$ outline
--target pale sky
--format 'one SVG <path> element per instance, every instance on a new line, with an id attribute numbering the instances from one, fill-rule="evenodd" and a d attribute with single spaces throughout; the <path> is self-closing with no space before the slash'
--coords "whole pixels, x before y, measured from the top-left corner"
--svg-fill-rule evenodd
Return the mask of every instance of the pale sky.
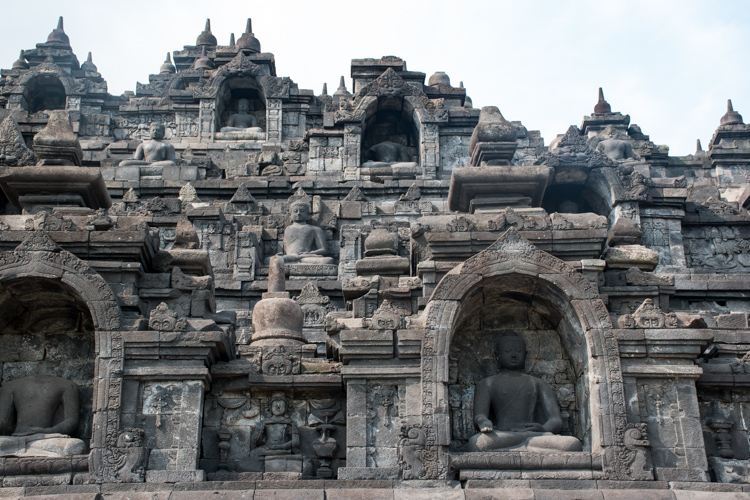
<path id="1" fill-rule="evenodd" d="M 277 74 L 319 94 L 325 81 L 331 94 L 337 88 L 340 75 L 344 75 L 351 91 L 350 59 L 396 55 L 406 60 L 408 69 L 428 74 L 445 70 L 455 87 L 462 80 L 475 107 L 497 105 L 508 120 L 520 120 L 529 130 L 540 130 L 547 144 L 593 111 L 600 85 L 613 110 L 629 115 L 655 143 L 669 145 L 672 156 L 694 153 L 696 138 L 706 147 L 726 108 L 726 100 L 731 97 L 735 109 L 750 121 L 750 3 L 743 1 L 650 0 L 510 1 L 492 0 L 434 1 L 263 1 L 79 1 L 40 0 L 30 3 L 6 0 L 0 39 L 0 68 L 10 68 L 22 49 L 30 49 L 47 38 L 61 14 L 71 46 L 82 63 L 89 50 L 112 95 L 135 89 L 136 81 L 147 82 L 149 73 L 157 73 L 166 53 L 194 44 L 208 17 L 219 44 L 227 45 L 232 31 L 238 39 L 249 16 L 262 49 L 275 55 Z"/>

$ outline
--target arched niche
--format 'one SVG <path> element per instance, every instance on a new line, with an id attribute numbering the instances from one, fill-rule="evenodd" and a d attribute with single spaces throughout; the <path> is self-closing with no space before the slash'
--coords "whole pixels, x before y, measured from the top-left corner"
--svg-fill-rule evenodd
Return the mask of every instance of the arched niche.
<path id="1" fill-rule="evenodd" d="M 416 123 L 413 106 L 405 98 L 398 98 L 378 97 L 370 102 L 366 109 L 363 125 L 361 148 L 361 163 L 374 159 L 369 149 L 377 144 L 388 141 L 404 146 L 408 152 L 410 160 L 420 164 L 420 144 L 419 129 Z"/>
<path id="2" fill-rule="evenodd" d="M 480 308 L 505 306 L 525 311 L 529 326 L 559 334 L 561 355 L 565 354 L 575 376 L 576 396 L 579 414 L 573 432 L 580 434 L 586 447 L 585 452 L 603 465 L 605 478 L 631 479 L 632 454 L 624 453 L 623 437 L 628 425 L 618 343 L 613 333 L 608 311 L 596 291 L 584 276 L 562 261 L 536 248 L 511 228 L 492 245 L 453 269 L 438 283 L 423 313 L 425 333 L 422 349 L 421 382 L 421 428 L 437 448 L 424 453 L 430 459 L 422 465 L 434 478 L 446 473 L 448 459 L 440 455 L 449 451 L 452 436 L 450 402 L 451 369 L 450 355 L 453 342 L 459 329 L 468 324 Z M 506 310 L 507 318 L 500 312 L 495 315 L 490 326 L 506 327 L 504 322 L 525 317 L 523 313 Z"/>
<path id="3" fill-rule="evenodd" d="M 14 250 L 0 253 L 0 298 L 2 311 L 8 308 L 9 312 L 0 316 L 0 350 L 5 350 L 3 335 L 47 335 L 54 331 L 57 319 L 49 316 L 60 313 L 62 307 L 68 308 L 56 326 L 69 330 L 60 334 L 72 338 L 91 336 L 75 355 L 81 366 L 80 372 L 66 372 L 77 363 L 62 364 L 51 358 L 62 372 L 60 376 L 74 380 L 78 377 L 89 380 L 90 392 L 89 414 L 82 415 L 82 425 L 89 427 L 79 436 L 91 439 L 91 449 L 104 447 L 113 443 L 119 430 L 119 414 L 122 380 L 123 346 L 121 327 L 121 313 L 114 293 L 103 277 L 74 255 L 61 249 L 44 231 L 34 231 Z M 46 355 L 54 357 L 63 354 L 61 349 Z M 10 375 L 3 366 L 3 381 Z M 60 345 L 66 345 L 67 339 L 61 339 Z"/>
<path id="4" fill-rule="evenodd" d="M 524 371 L 545 381 L 552 387 L 557 397 L 563 419 L 562 435 L 574 436 L 583 442 L 585 450 L 590 450 L 590 416 L 586 405 L 590 398 L 589 387 L 588 352 L 579 321 L 573 316 L 564 314 L 558 301 L 562 299 L 560 292 L 548 282 L 529 275 L 511 272 L 483 280 L 468 292 L 468 299 L 459 312 L 449 348 L 449 375 L 448 386 L 451 417 L 451 449 L 459 451 L 469 438 L 477 432 L 473 422 L 473 395 L 475 385 L 484 378 L 500 373 L 498 362 L 498 346 L 501 336 L 516 333 L 525 340 L 527 348 L 526 364 Z"/>
<path id="5" fill-rule="evenodd" d="M 61 110 L 66 108 L 66 92 L 65 87 L 58 76 L 53 73 L 43 73 L 35 76 L 26 82 L 24 96 L 27 103 L 29 113 L 32 114 L 41 111 Z"/>
<path id="6" fill-rule="evenodd" d="M 69 285 L 53 279 L 31 276 L 12 279 L 0 282 L 0 369 L 2 373 L 2 384 L 17 378 L 36 375 L 48 375 L 61 377 L 72 381 L 79 385 L 80 409 L 79 427 L 76 435 L 88 443 L 90 439 L 93 414 L 93 402 L 95 363 L 95 330 L 91 313 L 81 296 Z"/>
<path id="7" fill-rule="evenodd" d="M 217 115 L 219 122 L 217 130 L 227 125 L 230 116 L 237 112 L 237 104 L 240 99 L 248 99 L 250 106 L 248 113 L 256 118 L 259 127 L 266 131 L 266 110 L 265 95 L 256 77 L 244 76 L 228 78 L 223 82 L 220 89 L 217 110 Z"/>
<path id="8" fill-rule="evenodd" d="M 595 212 L 599 215 L 608 215 L 608 213 L 603 213 L 602 204 L 597 195 L 589 193 L 584 194 L 584 185 L 577 183 L 554 183 L 545 190 L 542 206 L 548 213 L 580 213 Z"/>

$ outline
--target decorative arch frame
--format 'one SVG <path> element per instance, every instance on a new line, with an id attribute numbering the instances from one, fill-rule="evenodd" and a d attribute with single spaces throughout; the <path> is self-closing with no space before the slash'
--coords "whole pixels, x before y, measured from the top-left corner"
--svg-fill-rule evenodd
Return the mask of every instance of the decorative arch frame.
<path id="1" fill-rule="evenodd" d="M 601 456 L 605 477 L 613 479 L 635 479 L 630 467 L 633 461 L 624 448 L 623 435 L 628 428 L 623 381 L 618 342 L 613 333 L 608 311 L 597 292 L 583 275 L 561 260 L 535 247 L 523 238 L 514 228 L 510 229 L 491 246 L 454 268 L 440 281 L 429 300 L 423 315 L 426 331 L 422 349 L 421 384 L 422 421 L 421 426 L 425 433 L 428 451 L 422 455 L 430 458 L 423 465 L 426 477 L 439 477 L 447 473 L 446 454 L 451 437 L 450 414 L 448 404 L 449 353 L 451 341 L 463 308 L 483 281 L 507 275 L 522 275 L 536 280 L 568 302 L 568 308 L 562 314 L 578 324 L 588 352 L 589 388 L 589 412 L 602 418 L 592 418 L 591 429 L 592 456 Z"/>
<path id="2" fill-rule="evenodd" d="M 95 349 L 96 355 L 91 448 L 93 457 L 95 450 L 115 447 L 119 431 L 123 368 L 123 340 L 121 328 L 121 313 L 115 294 L 104 278 L 76 256 L 61 249 L 45 231 L 34 231 L 14 250 L 0 253 L 0 282 L 26 278 L 37 278 L 58 281 L 70 288 L 85 302 L 90 312 L 95 330 Z M 96 476 L 98 470 L 106 465 L 90 459 L 90 471 Z"/>
<path id="3" fill-rule="evenodd" d="M 18 81 L 18 86 L 22 88 L 25 95 L 27 94 L 30 84 L 39 77 L 54 76 L 62 84 L 65 94 L 67 108 L 67 98 L 74 95 L 80 95 L 83 87 L 76 84 L 76 79 L 68 74 L 60 67 L 54 63 L 46 62 L 34 68 L 30 71 L 24 74 Z"/>

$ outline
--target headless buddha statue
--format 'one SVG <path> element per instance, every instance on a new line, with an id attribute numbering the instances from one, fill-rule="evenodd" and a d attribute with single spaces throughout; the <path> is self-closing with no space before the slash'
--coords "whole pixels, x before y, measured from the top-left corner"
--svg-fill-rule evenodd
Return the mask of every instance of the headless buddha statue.
<path id="1" fill-rule="evenodd" d="M 522 372 L 525 363 L 526 349 L 524 340 L 516 334 L 504 336 L 501 340 L 499 358 L 502 370 L 499 374 L 482 380 L 476 385 L 474 397 L 474 422 L 481 432 L 471 437 L 466 447 L 466 451 L 496 451 L 500 450 L 531 451 L 553 450 L 560 451 L 580 451 L 582 447 L 581 442 L 575 437 L 558 435 L 563 426 L 557 398 L 552 388 L 543 380 Z M 490 410 L 494 413 L 495 423 L 489 419 Z"/>
<path id="2" fill-rule="evenodd" d="M 0 456 L 26 456 L 59 457 L 83 454 L 86 445 L 82 440 L 69 437 L 78 429 L 79 417 L 79 387 L 73 382 L 59 377 L 49 376 L 29 376 L 6 382 L 0 389 L 0 435 Z M 14 412 L 16 416 L 16 426 L 12 435 L 7 437 L 9 423 Z M 55 415 L 62 406 L 62 420 L 55 424 Z"/>

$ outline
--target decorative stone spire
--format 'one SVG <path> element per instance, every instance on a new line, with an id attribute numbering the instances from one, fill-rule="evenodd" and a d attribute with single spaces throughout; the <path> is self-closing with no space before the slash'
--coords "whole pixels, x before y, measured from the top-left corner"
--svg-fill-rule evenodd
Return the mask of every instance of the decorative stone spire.
<path id="1" fill-rule="evenodd" d="M 603 90 L 600 86 L 599 91 L 598 101 L 594 109 L 594 113 L 598 114 L 611 113 L 611 107 L 609 103 L 604 99 Z"/>
<path id="2" fill-rule="evenodd" d="M 432 86 L 430 87 L 441 85 L 446 85 L 450 86 L 450 81 L 449 77 L 445 72 L 441 71 L 437 71 L 429 78 L 428 82 L 428 86 Z"/>
<path id="3" fill-rule="evenodd" d="M 64 17 L 60 16 L 58 22 L 57 28 L 52 31 L 48 37 L 47 43 L 70 48 L 69 37 L 65 33 L 63 27 L 63 18 Z"/>
<path id="4" fill-rule="evenodd" d="M 198 196 L 197 192 L 190 182 L 187 182 L 180 190 L 178 197 L 182 203 L 197 203 L 201 201 Z"/>
<path id="5" fill-rule="evenodd" d="M 474 130 L 470 139 L 468 150 L 471 157 L 471 166 L 479 166 L 483 163 L 490 165 L 508 164 L 512 158 L 516 148 L 516 127 L 506 120 L 496 106 L 481 107 L 478 123 Z"/>
<path id="6" fill-rule="evenodd" d="M 37 164 L 37 159 L 33 152 L 27 147 L 20 130 L 12 115 L 10 113 L 0 124 L 0 161 L 0 165 L 15 166 L 30 166 Z"/>
<path id="7" fill-rule="evenodd" d="M 132 187 L 126 192 L 125 192 L 122 198 L 122 202 L 129 203 L 134 203 L 138 202 L 139 198 Z"/>
<path id="8" fill-rule="evenodd" d="M 216 37 L 212 34 L 210 24 L 210 19 L 207 19 L 204 31 L 199 35 L 196 41 L 196 46 L 200 47 L 204 47 L 208 46 L 213 47 L 217 46 L 217 41 Z"/>
<path id="9" fill-rule="evenodd" d="M 340 83 L 338 89 L 334 92 L 333 96 L 347 96 L 351 95 L 346 88 L 345 79 L 343 75 L 340 78 Z"/>
<path id="10" fill-rule="evenodd" d="M 230 33 L 230 37 L 229 46 L 233 46 L 232 47 L 236 45 L 235 39 L 235 35 L 232 31 L 232 33 Z"/>
<path id="11" fill-rule="evenodd" d="M 244 50 L 253 52 L 258 53 L 261 51 L 260 41 L 256 38 L 252 32 L 252 23 L 250 18 L 248 18 L 247 21 L 245 33 L 241 36 L 237 43 L 238 47 Z"/>
<path id="12" fill-rule="evenodd" d="M 92 53 L 88 51 L 88 56 L 86 61 L 81 65 L 81 69 L 88 72 L 96 72 L 98 71 L 92 60 Z"/>
<path id="13" fill-rule="evenodd" d="M 25 69 L 29 69 L 29 65 L 26 61 L 24 55 L 23 50 L 20 51 L 19 59 L 13 63 L 12 68 L 13 69 L 18 69 L 22 70 Z"/>
<path id="14" fill-rule="evenodd" d="M 199 70 L 211 70 L 215 68 L 214 62 L 207 56 L 207 49 L 205 45 L 202 48 L 201 57 L 196 60 L 194 65 L 194 69 Z"/>
<path id="15" fill-rule="evenodd" d="M 743 118 L 738 112 L 734 111 L 731 99 L 728 99 L 727 104 L 727 111 L 720 121 L 720 125 L 734 125 L 743 124 Z"/>
<path id="16" fill-rule="evenodd" d="M 268 286 L 268 293 L 281 293 L 285 292 L 285 267 L 283 259 L 278 256 L 272 256 L 269 263 Z"/>
<path id="17" fill-rule="evenodd" d="M 176 73 L 176 69 L 171 60 L 171 56 L 169 52 L 167 52 L 165 61 L 160 68 L 160 74 L 171 74 Z"/>
<path id="18" fill-rule="evenodd" d="M 327 96 L 327 83 L 324 83 L 323 85 L 322 94 L 320 95 Z"/>
<path id="19" fill-rule="evenodd" d="M 33 143 L 34 153 L 47 164 L 54 165 L 70 165 L 81 166 L 82 150 L 76 134 L 72 130 L 68 113 L 63 110 L 53 110 L 45 128 L 34 136 Z"/>
<path id="20" fill-rule="evenodd" d="M 696 157 L 702 157 L 706 156 L 706 152 L 702 149 L 702 147 L 700 139 L 696 139 L 696 151 L 694 155 Z"/>
<path id="21" fill-rule="evenodd" d="M 289 298 L 289 294 L 285 290 L 285 267 L 283 259 L 280 255 L 274 255 L 269 262 L 268 287 L 268 292 L 264 293 L 262 300 L 255 305 L 252 314 L 252 322 L 254 330 L 251 344 L 257 346 L 276 346 L 280 345 L 289 346 L 299 345 L 307 343 L 302 331 L 303 327 L 304 314 L 300 305 L 295 301 Z"/>

